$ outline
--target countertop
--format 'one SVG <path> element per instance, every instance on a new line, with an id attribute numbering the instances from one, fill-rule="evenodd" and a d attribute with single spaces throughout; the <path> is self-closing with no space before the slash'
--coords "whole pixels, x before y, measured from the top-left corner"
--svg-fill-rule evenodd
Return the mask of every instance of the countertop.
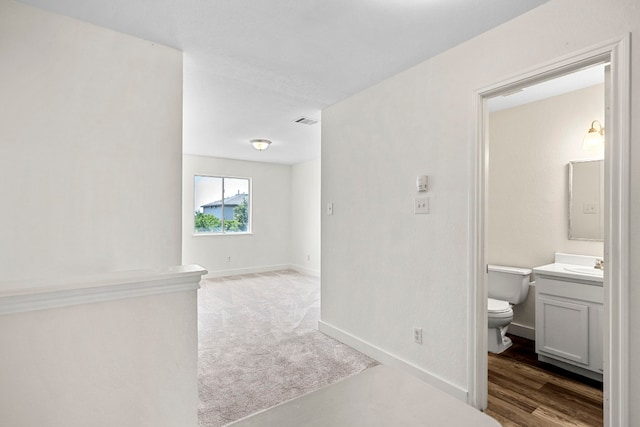
<path id="1" fill-rule="evenodd" d="M 596 282 L 602 285 L 603 279 L 602 270 L 593 269 L 595 274 L 589 274 L 568 270 L 579 266 L 569 264 L 555 263 L 533 268 L 533 272 L 537 275 L 544 276 L 549 276 L 575 280 Z"/>
<path id="2" fill-rule="evenodd" d="M 599 257 L 565 254 L 557 253 L 555 257 L 554 263 L 532 268 L 534 274 L 541 276 L 547 276 L 584 282 L 584 281 L 591 282 L 596 285 L 602 286 L 603 282 L 603 270 L 594 269 L 595 261 Z"/>

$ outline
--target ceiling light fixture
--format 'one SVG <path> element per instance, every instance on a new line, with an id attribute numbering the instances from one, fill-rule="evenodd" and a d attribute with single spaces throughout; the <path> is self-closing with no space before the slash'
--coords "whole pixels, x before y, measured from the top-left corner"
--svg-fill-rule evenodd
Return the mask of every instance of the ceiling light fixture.
<path id="1" fill-rule="evenodd" d="M 588 150 L 600 149 L 604 147 L 604 128 L 598 120 L 594 120 L 591 124 L 591 126 L 586 136 L 584 137 L 582 147 L 583 149 Z"/>
<path id="2" fill-rule="evenodd" d="M 254 139 L 250 140 L 251 145 L 258 151 L 263 151 L 270 147 L 271 142 L 270 140 L 262 139 Z"/>

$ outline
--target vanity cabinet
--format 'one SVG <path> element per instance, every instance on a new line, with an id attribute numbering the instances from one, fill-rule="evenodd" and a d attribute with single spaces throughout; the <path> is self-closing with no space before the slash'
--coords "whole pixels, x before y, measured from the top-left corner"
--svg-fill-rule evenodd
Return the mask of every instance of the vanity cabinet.
<path id="1" fill-rule="evenodd" d="M 536 350 L 539 360 L 556 365 L 579 374 L 602 381 L 603 363 L 603 325 L 604 295 L 602 283 L 595 281 L 579 280 L 547 276 L 538 274 L 536 282 Z"/>

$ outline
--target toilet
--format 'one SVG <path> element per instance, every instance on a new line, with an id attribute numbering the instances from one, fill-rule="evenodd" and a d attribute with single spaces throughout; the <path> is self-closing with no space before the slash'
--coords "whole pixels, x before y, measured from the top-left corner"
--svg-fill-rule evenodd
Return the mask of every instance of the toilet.
<path id="1" fill-rule="evenodd" d="M 500 354 L 512 345 L 511 339 L 506 336 L 507 330 L 509 325 L 513 319 L 513 314 L 512 305 L 516 305 L 524 302 L 528 294 L 530 282 L 531 269 L 502 266 L 492 265 L 488 265 L 488 352 Z"/>

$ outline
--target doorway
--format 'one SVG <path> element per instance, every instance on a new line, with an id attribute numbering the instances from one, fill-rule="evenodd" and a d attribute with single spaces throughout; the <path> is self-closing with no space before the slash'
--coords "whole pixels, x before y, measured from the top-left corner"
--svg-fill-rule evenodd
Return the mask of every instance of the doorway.
<path id="1" fill-rule="evenodd" d="M 473 241 L 471 259 L 472 277 L 471 298 L 473 310 L 471 323 L 469 381 L 470 387 L 470 403 L 481 409 L 487 408 L 487 286 L 488 242 L 487 237 L 488 205 L 487 192 L 489 167 L 488 162 L 489 135 L 488 130 L 488 103 L 489 99 L 600 64 L 611 63 L 610 93 L 607 123 L 607 142 L 605 150 L 605 221 L 604 256 L 607 267 L 604 273 L 605 314 L 604 319 L 604 425 L 623 425 L 627 424 L 628 404 L 628 387 L 627 383 L 628 357 L 626 351 L 628 332 L 628 313 L 624 302 L 628 294 L 628 199 L 629 171 L 628 165 L 629 141 L 629 37 L 625 36 L 580 52 L 478 91 L 476 95 L 478 106 L 477 144 L 474 156 L 476 171 L 474 181 L 472 237 Z"/>
<path id="2" fill-rule="evenodd" d="M 605 111 L 605 65 L 600 64 L 525 88 L 517 92 L 488 99 L 489 115 L 487 218 L 487 264 L 527 269 L 554 263 L 556 253 L 590 256 L 590 268 L 603 256 L 603 183 L 601 171 L 603 164 L 603 144 L 583 146 L 583 139 L 594 120 L 606 128 Z M 583 299 L 594 299 L 594 304 L 581 313 L 590 313 L 592 322 L 565 322 L 555 317 L 549 323 L 559 323 L 554 327 L 543 328 L 544 310 L 557 315 L 557 306 L 545 309 L 545 295 L 538 292 L 543 279 L 531 275 L 525 281 L 536 280 L 528 288 L 522 301 L 511 300 L 513 316 L 505 338 L 513 341 L 513 346 L 497 346 L 496 329 L 489 330 L 489 350 L 499 354 L 488 353 L 488 404 L 486 412 L 504 424 L 512 422 L 523 425 L 543 424 L 551 416 L 560 425 L 579 423 L 594 426 L 603 426 L 602 382 L 602 338 L 603 287 L 601 281 L 595 286 L 577 283 L 572 286 L 577 303 L 582 304 Z M 535 336 L 546 329 L 548 340 L 561 339 L 554 344 L 554 351 L 561 342 L 565 343 L 562 351 L 577 344 L 566 338 L 583 336 L 576 331 L 590 330 L 593 337 L 584 344 L 586 355 L 567 366 L 564 352 L 557 352 L 559 358 L 539 361 L 536 346 L 545 349 L 543 336 Z M 594 211 L 587 214 L 569 207 L 570 194 L 581 205 L 587 198 Z M 492 276 L 489 272 L 488 295 L 492 299 Z M 568 174 L 570 164 L 582 173 Z M 579 313 L 567 308 L 562 314 Z M 562 296 L 557 301 L 567 302 Z"/>

